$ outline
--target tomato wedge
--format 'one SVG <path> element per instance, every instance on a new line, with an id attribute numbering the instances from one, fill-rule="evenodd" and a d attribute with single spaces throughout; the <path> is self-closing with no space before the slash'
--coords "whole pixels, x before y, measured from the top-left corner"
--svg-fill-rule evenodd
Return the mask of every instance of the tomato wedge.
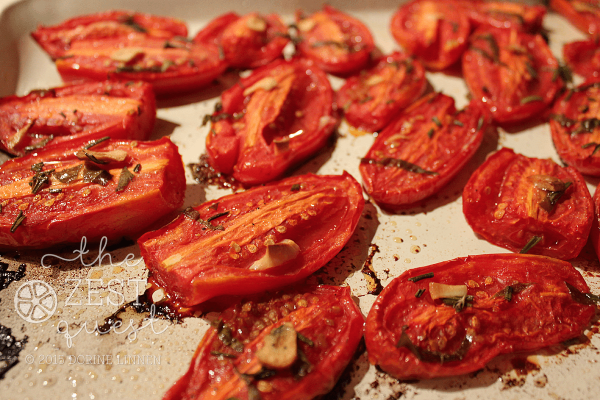
<path id="1" fill-rule="evenodd" d="M 471 28 L 467 11 L 459 7 L 458 3 L 450 1 L 416 0 L 401 5 L 392 18 L 391 25 L 391 31 L 394 38 L 407 52 L 419 58 L 427 69 L 436 70 L 442 70 L 457 62 L 467 45 L 467 41 Z"/>
<path id="2" fill-rule="evenodd" d="M 265 186 L 261 186 L 205 203 L 186 212 L 166 227 L 143 235 L 138 242 L 144 259 L 158 285 L 164 288 L 171 299 L 185 306 L 193 306 L 218 295 L 255 293 L 283 286 L 302 279 L 320 268 L 339 252 L 353 233 L 364 206 L 361 186 L 347 172 L 340 176 L 326 176 L 306 175 L 293 177 Z"/>
<path id="3" fill-rule="evenodd" d="M 427 82 L 424 69 L 420 62 L 412 59 L 404 53 L 395 52 L 387 56 L 383 56 L 376 66 L 367 71 L 348 78 L 345 83 L 336 94 L 336 101 L 338 108 L 344 110 L 345 117 L 349 124 L 361 130 L 372 132 L 378 131 L 385 127 L 398 112 L 406 107 L 423 94 L 426 88 Z"/>
<path id="4" fill-rule="evenodd" d="M 287 61 L 279 60 L 255 71 L 249 76 L 222 94 L 222 102 L 211 118 L 211 129 L 206 140 L 206 147 L 212 165 L 222 173 L 229 174 L 245 185 L 255 185 L 267 182 L 282 176 L 288 169 L 307 158 L 325 145 L 338 122 L 333 112 L 333 92 L 326 74 L 306 60 L 297 60 Z"/>
<path id="5" fill-rule="evenodd" d="M 456 175 L 462 167 L 474 154 L 481 143 L 486 126 L 482 113 L 477 107 L 468 107 L 457 113 L 453 98 L 440 93 L 433 93 L 423 97 L 405 110 L 380 133 L 368 153 L 361 161 L 360 170 L 366 190 L 380 206 L 393 209 L 399 206 L 408 206 L 435 193 Z"/>
<path id="6" fill-rule="evenodd" d="M 194 41 L 198 43 L 212 43 L 218 45 L 222 50 L 226 61 L 230 66 L 238 68 L 255 68 L 265 65 L 281 56 L 284 48 L 290 40 L 286 26 L 278 15 L 272 14 L 263 16 L 257 13 L 251 13 L 241 17 L 234 13 L 227 13 L 215 19 L 195 36 Z"/>
<path id="7" fill-rule="evenodd" d="M 600 34 L 600 6 L 596 0 L 550 0 L 550 6 L 552 9 L 566 18 L 574 25 L 583 32 L 596 37 Z"/>
<path id="8" fill-rule="evenodd" d="M 538 32 L 542 27 L 543 19 L 546 13 L 546 7 L 539 5 L 529 5 L 518 2 L 502 1 L 484 1 L 480 0 L 474 1 L 469 1 L 459 0 L 459 3 L 469 15 L 472 26 L 477 27 L 484 25 L 502 28 L 516 29 L 531 33 Z"/>
<path id="9" fill-rule="evenodd" d="M 88 83 L 61 87 L 44 90 L 35 90 L 24 96 L 9 96 L 0 99 L 0 148 L 14 155 L 22 155 L 48 145 L 62 144 L 77 138 L 92 140 L 107 136 L 116 139 L 134 139 L 143 140 L 148 139 L 154 126 L 156 115 L 156 107 L 154 95 L 151 85 L 141 82 L 122 82 L 106 81 L 97 83 Z"/>
<path id="10" fill-rule="evenodd" d="M 464 189 L 463 196 L 463 211 L 467 221 L 474 231 L 493 244 L 503 247 L 515 252 L 531 247 L 529 252 L 566 260 L 576 257 L 587 241 L 593 218 L 593 203 L 585 182 L 580 173 L 572 167 L 563 168 L 552 161 L 526 157 L 515 153 L 511 149 L 503 148 L 488 158 L 473 174 Z"/>
<path id="11" fill-rule="evenodd" d="M 365 67 L 375 46 L 372 35 L 367 27 L 360 21 L 326 4 L 321 11 L 317 12 L 308 17 L 304 16 L 302 12 L 297 12 L 296 21 L 298 32 L 298 39 L 297 50 L 300 54 L 313 60 L 323 70 L 333 74 L 344 75 L 356 72 Z"/>
<path id="12" fill-rule="evenodd" d="M 362 337 L 364 318 L 351 297 L 349 287 L 317 286 L 298 288 L 251 300 L 232 307 L 222 313 L 205 335 L 194 355 L 189 369 L 166 394 L 163 399 L 199 399 L 210 395 L 211 399 L 281 399 L 292 400 L 311 399 L 330 391 L 346 366 L 350 361 Z"/>
<path id="13" fill-rule="evenodd" d="M 473 97 L 482 108 L 489 111 L 496 122 L 502 124 L 517 123 L 536 116 L 550 105 L 563 85 L 559 72 L 558 62 L 541 36 L 528 34 L 512 29 L 485 28 L 475 31 L 470 39 L 470 45 L 463 55 L 463 75 Z"/>
<path id="14" fill-rule="evenodd" d="M 573 71 L 587 79 L 594 79 L 600 77 L 600 45 L 598 41 L 594 39 L 583 41 L 579 41 L 568 43 L 563 46 L 563 53 L 565 62 Z"/>
<path id="15" fill-rule="evenodd" d="M 541 256 L 506 254 L 487 254 L 456 259 L 407 271 L 389 284 L 377 298 L 367 318 L 365 337 L 369 360 L 397 379 L 425 379 L 459 375 L 479 370 L 497 355 L 522 351 L 534 351 L 579 336 L 589 325 L 597 309 L 588 296 L 589 289 L 581 275 L 570 263 Z"/>
<path id="16" fill-rule="evenodd" d="M 53 146 L 23 157 L 10 160 L 0 166 L 0 247 L 41 248 L 63 243 L 80 243 L 84 236 L 89 241 L 98 241 L 105 235 L 109 241 L 133 235 L 182 205 L 185 192 L 185 177 L 182 161 L 176 146 L 166 137 L 154 142 L 122 141 L 103 139 L 89 143 L 80 139 L 68 145 Z"/>
<path id="17" fill-rule="evenodd" d="M 590 233 L 591 241 L 597 256 L 600 258 L 600 191 L 597 187 L 593 197 L 595 214 L 593 220 L 592 228 Z"/>

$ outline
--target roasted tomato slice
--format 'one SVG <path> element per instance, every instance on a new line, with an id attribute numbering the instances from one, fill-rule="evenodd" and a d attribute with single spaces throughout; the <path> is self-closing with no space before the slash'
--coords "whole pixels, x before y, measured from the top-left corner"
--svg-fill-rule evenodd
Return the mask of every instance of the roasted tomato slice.
<path id="1" fill-rule="evenodd" d="M 463 211 L 467 221 L 474 231 L 493 244 L 504 247 L 514 252 L 528 250 L 528 252 L 567 260 L 577 256 L 587 241 L 593 217 L 593 203 L 585 182 L 579 172 L 572 167 L 563 168 L 552 161 L 525 157 L 514 153 L 511 149 L 503 148 L 488 158 L 473 174 L 465 187 L 463 194 Z"/>
<path id="2" fill-rule="evenodd" d="M 173 299 L 185 306 L 193 306 L 218 295 L 255 293 L 289 284 L 305 277 L 317 270 L 337 254 L 352 235 L 364 206 L 361 186 L 348 173 L 341 176 L 326 176 L 306 175 L 289 178 L 266 186 L 255 187 L 244 192 L 223 197 L 190 209 L 169 225 L 157 231 L 147 233 L 139 239 L 142 256 L 157 282 Z"/>
<path id="3" fill-rule="evenodd" d="M 349 78 L 336 95 L 336 101 L 339 108 L 344 110 L 345 117 L 349 124 L 363 131 L 372 132 L 378 131 L 385 127 L 396 114 L 422 95 L 426 88 L 427 82 L 423 67 L 419 61 L 412 59 L 403 53 L 396 52 L 382 58 L 375 67 L 363 73 L 358 74 Z"/>
<path id="4" fill-rule="evenodd" d="M 600 89 L 600 82 L 597 77 L 595 82 L 588 82 L 575 89 L 569 90 L 555 103 L 550 123 L 553 141 L 558 153 L 563 161 L 585 174 L 600 176 L 600 136 Z"/>
<path id="5" fill-rule="evenodd" d="M 326 72 L 342 75 L 353 73 L 365 67 L 370 58 L 370 54 L 375 47 L 373 38 L 368 28 L 360 21 L 326 4 L 322 10 L 306 17 L 299 11 L 296 16 L 299 43 L 297 49 L 301 55 L 311 58 Z"/>
<path id="6" fill-rule="evenodd" d="M 459 0 L 460 4 L 468 14 L 472 25 L 476 27 L 483 25 L 492 26 L 498 28 L 507 28 L 516 29 L 528 32 L 538 32 L 542 27 L 543 19 L 546 13 L 546 7 L 539 5 L 531 5 L 523 4 L 518 2 L 482 1 Z"/>
<path id="7" fill-rule="evenodd" d="M 109 136 L 113 139 L 133 139 L 144 140 L 148 138 L 153 129 L 156 116 L 156 107 L 154 95 L 151 85 L 141 82 L 122 82 L 107 81 L 103 82 L 80 84 L 44 90 L 36 90 L 23 97 L 11 96 L 0 99 L 0 148 L 14 155 L 21 155 L 48 145 L 60 144 L 78 138 L 91 140 Z"/>
<path id="8" fill-rule="evenodd" d="M 458 3 L 453 2 L 426 0 L 416 0 L 402 5 L 392 17 L 391 26 L 391 32 L 396 41 L 409 53 L 414 55 L 421 60 L 427 69 L 442 70 L 457 62 L 467 45 L 467 41 L 471 28 L 468 17 L 468 12 L 458 7 Z"/>
<path id="9" fill-rule="evenodd" d="M 246 185 L 255 185 L 273 180 L 283 175 L 288 169 L 311 155 L 324 146 L 338 122 L 333 113 L 333 92 L 326 74 L 310 63 L 302 60 L 285 61 L 281 60 L 259 69 L 222 94 L 222 103 L 211 117 L 212 125 L 206 140 L 206 148 L 211 160 L 212 165 L 222 173 L 231 174 L 239 181 Z"/>
<path id="10" fill-rule="evenodd" d="M 485 123 L 481 111 L 476 107 L 468 107 L 457 113 L 453 98 L 439 93 L 432 93 L 422 98 L 406 109 L 380 133 L 365 158 L 361 160 L 360 170 L 366 190 L 380 205 L 393 209 L 397 207 L 410 205 L 436 192 L 452 179 L 477 150 L 483 138 Z"/>
<path id="11" fill-rule="evenodd" d="M 550 5 L 553 10 L 562 15 L 580 30 L 590 35 L 597 37 L 600 33 L 600 6 L 597 0 L 550 0 Z"/>
<path id="12" fill-rule="evenodd" d="M 197 34 L 193 41 L 200 43 L 215 43 L 221 47 L 226 61 L 230 66 L 238 68 L 255 68 L 265 65 L 281 56 L 284 48 L 290 40 L 286 26 L 278 15 L 274 14 L 263 16 L 256 13 L 251 13 L 241 17 L 234 13 L 228 13 L 216 18 L 205 28 Z"/>
<path id="13" fill-rule="evenodd" d="M 41 248 L 63 243 L 79 243 L 84 236 L 88 241 L 98 241 L 105 235 L 109 241 L 138 233 L 144 228 L 182 205 L 185 192 L 185 176 L 181 158 L 175 145 L 167 137 L 153 142 L 103 140 L 88 142 L 79 139 L 68 145 L 52 146 L 30 155 L 10 160 L 0 166 L 0 199 L 2 210 L 0 217 L 0 246 Z"/>
<path id="14" fill-rule="evenodd" d="M 45 51 L 54 59 L 65 55 L 74 43 L 80 41 L 100 41 L 108 39 L 129 39 L 137 36 L 144 37 L 152 37 L 166 39 L 176 36 L 187 37 L 187 28 L 184 22 L 175 19 L 134 12 L 122 11 L 110 11 L 106 12 L 81 16 L 67 20 L 60 24 L 48 27 L 40 26 L 31 35 Z"/>
<path id="15" fill-rule="evenodd" d="M 600 44 L 596 38 L 584 41 L 578 41 L 565 44 L 563 50 L 564 59 L 566 63 L 573 71 L 587 79 L 594 79 L 600 77 Z"/>
<path id="16" fill-rule="evenodd" d="M 251 300 L 227 309 L 206 333 L 194 355 L 189 369 L 165 395 L 164 400 L 209 398 L 217 400 L 235 399 L 294 400 L 312 399 L 330 391 L 353 355 L 363 334 L 364 318 L 351 297 L 349 287 L 317 286 L 298 288 Z"/>
<path id="17" fill-rule="evenodd" d="M 366 339 L 369 361 L 398 379 L 423 379 L 458 375 L 480 370 L 496 355 L 522 351 L 534 351 L 579 336 L 589 325 L 597 307 L 588 299 L 589 288 L 580 274 L 570 263 L 542 256 L 507 254 L 489 255 L 485 254 L 456 259 L 408 271 L 392 281 L 377 298 L 367 318 Z"/>
<path id="18" fill-rule="evenodd" d="M 600 191 L 597 187 L 593 197 L 594 205 L 594 209 L 595 213 L 591 231 L 590 234 L 592 243 L 595 250 L 597 256 L 600 258 Z"/>
<path id="19" fill-rule="evenodd" d="M 481 107 L 489 111 L 497 123 L 512 123 L 521 122 L 536 115 L 550 105 L 563 84 L 559 74 L 559 64 L 541 36 L 528 34 L 512 29 L 485 28 L 477 30 L 470 38 L 470 45 L 463 55 L 463 76 L 474 98 Z"/>

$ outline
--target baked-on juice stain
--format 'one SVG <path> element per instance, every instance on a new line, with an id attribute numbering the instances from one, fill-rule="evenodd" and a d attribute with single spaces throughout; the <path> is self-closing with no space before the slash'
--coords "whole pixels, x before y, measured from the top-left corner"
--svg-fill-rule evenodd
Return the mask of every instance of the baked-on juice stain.
<path id="1" fill-rule="evenodd" d="M 0 261 L 0 290 L 6 289 L 13 281 L 18 281 L 25 276 L 25 271 L 26 265 L 22 263 L 19 267 L 17 271 L 8 271 L 8 264 Z"/>
<path id="2" fill-rule="evenodd" d="M 370 243 L 370 253 L 367 257 L 364 264 L 361 272 L 364 274 L 366 279 L 368 283 L 368 294 L 379 295 L 383 289 L 380 280 L 375 273 L 372 265 L 372 261 L 375 254 L 380 252 L 378 244 Z"/>
<path id="3" fill-rule="evenodd" d="M 12 334 L 11 329 L 0 324 L 0 379 L 3 379 L 6 372 L 18 363 L 18 359 L 20 351 L 23 350 L 24 346 L 28 339 L 26 335 L 21 341 L 17 340 Z M 12 282 L 21 280 L 25 275 L 25 264 L 21 264 L 17 271 L 8 271 L 8 264 L 0 261 L 0 290 L 6 289 Z"/>

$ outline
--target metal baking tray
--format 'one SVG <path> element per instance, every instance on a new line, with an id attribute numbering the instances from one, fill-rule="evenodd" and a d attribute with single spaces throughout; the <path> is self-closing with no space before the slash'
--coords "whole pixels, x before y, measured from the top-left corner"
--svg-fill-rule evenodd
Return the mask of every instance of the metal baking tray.
<path id="1" fill-rule="evenodd" d="M 193 354 L 208 325 L 205 318 L 186 318 L 176 323 L 165 319 L 144 320 L 148 313 L 140 314 L 130 310 L 119 314 L 124 325 L 104 336 L 92 331 L 120 308 L 106 301 L 129 302 L 135 299 L 137 282 L 148 275 L 134 243 L 105 247 L 90 243 L 75 252 L 55 249 L 31 252 L 3 252 L 1 258 L 14 271 L 24 263 L 26 275 L 0 292 L 0 324 L 10 328 L 16 340 L 23 341 L 17 364 L 0 380 L 0 399 L 68 398 L 73 399 L 160 399 L 167 389 L 187 370 Z M 441 192 L 400 214 L 389 214 L 368 202 L 355 234 L 338 256 L 307 280 L 311 283 L 349 285 L 365 317 L 376 296 L 368 293 L 371 285 L 361 269 L 371 266 L 383 286 L 406 270 L 466 255 L 507 252 L 477 237 L 463 218 L 461 192 L 470 175 L 489 153 L 504 145 L 526 155 L 560 161 L 552 143 L 548 123 L 508 133 L 500 128 L 497 135 L 488 135 L 472 160 Z M 597 366 L 600 359 L 598 327 L 596 323 L 578 340 L 534 353 L 499 357 L 479 372 L 451 378 L 400 382 L 369 365 L 364 348 L 359 350 L 334 390 L 324 399 L 504 399 L 508 398 L 565 399 L 593 398 L 600 390 L 600 373 Z M 296 8 L 311 12 L 321 8 L 321 0 L 290 1 L 280 4 L 264 0 L 223 2 L 184 0 L 164 1 L 120 0 L 88 1 L 64 0 L 0 0 L 0 97 L 62 84 L 52 62 L 28 35 L 39 24 L 54 24 L 72 16 L 112 9 L 127 9 L 180 18 L 187 22 L 192 36 L 211 19 L 232 9 L 241 14 L 253 11 L 278 13 L 291 23 Z M 168 135 L 178 145 L 185 164 L 195 163 L 203 152 L 208 126 L 201 127 L 202 117 L 211 112 L 222 90 L 232 81 L 227 76 L 217 84 L 198 92 L 160 100 L 153 139 Z M 344 169 L 360 180 L 357 166 L 374 139 L 369 135 L 355 137 L 343 122 L 335 141 L 293 173 L 340 174 Z M 400 2 L 383 0 L 336 0 L 329 3 L 368 24 L 381 51 L 388 52 L 399 48 L 389 32 L 389 21 Z M 23 286 L 37 279 L 55 289 L 57 308 L 47 322 L 29 323 L 15 312 L 14 299 Z M 560 58 L 563 43 L 585 37 L 561 17 L 550 11 L 545 20 L 552 51 Z M 454 96 L 459 108 L 466 104 L 467 87 L 460 77 L 428 72 L 428 79 L 435 90 Z M 600 293 L 600 264 L 589 243 L 574 263 L 595 293 Z M 193 181 L 189 168 L 185 207 L 228 194 L 229 190 L 200 186 Z M 594 191 L 598 178 L 586 178 L 590 190 Z M 333 88 L 338 88 L 343 81 L 332 77 Z M 145 284 L 139 283 L 141 293 Z"/>

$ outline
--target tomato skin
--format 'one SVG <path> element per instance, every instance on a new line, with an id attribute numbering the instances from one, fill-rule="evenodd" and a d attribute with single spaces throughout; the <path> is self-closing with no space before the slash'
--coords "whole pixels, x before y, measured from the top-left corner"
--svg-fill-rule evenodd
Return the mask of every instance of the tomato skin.
<path id="1" fill-rule="evenodd" d="M 425 267 L 409 270 L 388 284 L 376 300 L 367 318 L 365 338 L 370 362 L 379 366 L 397 379 L 424 379 L 465 374 L 482 368 L 494 357 L 501 354 L 523 351 L 534 351 L 578 336 L 588 327 L 596 309 L 595 305 L 578 303 L 571 296 L 565 281 L 584 294 L 590 291 L 581 275 L 570 263 L 542 256 L 511 254 L 487 254 L 454 259 Z M 459 312 L 439 300 L 432 300 L 429 288 L 429 282 L 468 286 L 468 295 L 474 295 L 472 306 L 466 306 Z M 446 360 L 442 363 L 428 358 L 426 352 L 459 353 L 463 343 L 469 343 L 461 359 Z M 422 354 L 421 359 L 405 346 L 396 347 L 401 337 L 403 325 L 409 338 Z M 496 295 L 509 285 L 513 286 L 512 297 L 509 302 L 504 295 Z M 412 282 L 407 279 L 431 272 L 435 277 Z M 414 294 L 420 289 L 426 290 L 418 299 Z M 532 284 L 524 288 L 517 284 Z"/>
<path id="2" fill-rule="evenodd" d="M 592 36 L 598 36 L 600 33 L 600 11 L 598 7 L 597 1 L 591 0 L 550 0 L 550 6 L 552 9 L 566 18 L 575 26 L 582 31 Z"/>
<path id="3" fill-rule="evenodd" d="M 482 109 L 489 111 L 495 121 L 500 124 L 508 124 L 520 122 L 535 116 L 549 106 L 564 84 L 556 72 L 559 64 L 540 35 L 531 35 L 514 30 L 490 28 L 488 27 L 474 32 L 470 39 L 470 47 L 463 53 L 462 66 L 464 78 L 474 98 Z"/>
<path id="4" fill-rule="evenodd" d="M 317 270 L 337 254 L 349 239 L 355 228 L 364 206 L 361 186 L 347 172 L 340 176 L 317 176 L 312 174 L 294 177 L 208 202 L 196 207 L 202 221 L 218 213 L 229 211 L 228 215 L 215 220 L 214 224 L 221 224 L 225 230 L 213 230 L 183 215 L 167 226 L 157 231 L 147 233 L 138 240 L 142 256 L 158 284 L 164 288 L 174 300 L 185 306 L 196 305 L 218 295 L 254 293 L 283 286 L 302 279 Z M 300 253 L 294 258 L 275 268 L 263 270 L 250 270 L 251 265 L 265 255 L 269 237 L 277 244 L 286 239 L 292 240 L 300 247 Z"/>
<path id="5" fill-rule="evenodd" d="M 359 129 L 369 132 L 378 131 L 385 127 L 400 110 L 406 107 L 423 94 L 426 88 L 427 82 L 424 69 L 419 61 L 410 59 L 405 53 L 395 52 L 381 58 L 377 65 L 367 71 L 348 78 L 345 83 L 336 94 L 336 102 L 339 109 L 344 109 L 344 115 L 349 124 Z"/>
<path id="6" fill-rule="evenodd" d="M 593 222 L 590 234 L 592 244 L 597 255 L 600 260 L 600 220 L 599 222 L 600 216 L 600 191 L 597 186 L 593 197 L 594 207 L 594 213 Z"/>
<path id="7" fill-rule="evenodd" d="M 525 157 L 514 153 L 511 149 L 503 148 L 488 158 L 473 174 L 464 189 L 463 196 L 463 211 L 467 221 L 474 231 L 493 244 L 519 253 L 534 236 L 542 237 L 541 241 L 530 250 L 530 254 L 539 254 L 566 260 L 576 257 L 587 241 L 593 218 L 593 203 L 585 182 L 580 173 L 573 167 L 561 167 L 552 161 Z M 546 196 L 544 190 L 536 188 L 534 184 L 536 175 L 542 175 L 558 179 L 564 183 L 572 182 L 549 212 L 541 206 L 541 202 Z"/>
<path id="8" fill-rule="evenodd" d="M 543 19 L 546 13 L 546 7 L 539 5 L 529 5 L 516 2 L 484 1 L 480 0 L 476 1 L 466 1 L 459 1 L 459 4 L 468 12 L 471 25 L 476 28 L 483 25 L 492 26 L 498 28 L 518 29 L 527 32 L 538 32 L 542 27 Z"/>
<path id="9" fill-rule="evenodd" d="M 431 195 L 439 190 L 458 173 L 461 168 L 474 154 L 481 143 L 486 126 L 484 117 L 478 108 L 469 106 L 457 115 L 453 98 L 440 93 L 432 93 L 420 99 L 407 108 L 380 133 L 360 166 L 360 170 L 366 190 L 380 206 L 393 209 L 400 206 L 408 206 Z M 367 159 L 379 161 L 389 158 L 407 161 L 435 174 L 413 172 L 398 167 L 366 162 Z M 459 122 L 462 126 L 457 125 L 455 121 Z"/>
<path id="10" fill-rule="evenodd" d="M 256 70 L 249 76 L 222 94 L 222 109 L 213 114 L 211 128 L 206 140 L 206 148 L 212 164 L 219 171 L 226 174 L 233 174 L 234 178 L 245 185 L 250 186 L 268 182 L 280 177 L 290 168 L 307 158 L 325 145 L 338 122 L 332 106 L 333 100 L 333 92 L 326 74 L 308 61 L 302 59 L 289 61 L 278 60 L 266 66 Z"/>
<path id="11" fill-rule="evenodd" d="M 591 39 L 589 40 L 566 43 L 563 47 L 563 53 L 566 64 L 575 72 L 587 79 L 597 79 L 600 75 L 600 46 L 596 40 Z"/>
<path id="12" fill-rule="evenodd" d="M 209 328 L 194 355 L 189 369 L 164 396 L 163 400 L 179 399 L 186 400 L 203 398 L 210 393 L 211 398 L 224 400 L 230 398 L 249 399 L 249 385 L 256 387 L 258 379 L 251 379 L 247 384 L 239 374 L 257 373 L 262 365 L 255 354 L 260 348 L 265 336 L 284 323 L 291 323 L 296 330 L 313 342 L 312 346 L 298 340 L 298 346 L 312 365 L 311 371 L 301 378 L 295 378 L 289 368 L 276 371 L 276 375 L 261 380 L 262 384 L 267 384 L 272 390 L 260 393 L 263 400 L 293 400 L 311 399 L 330 391 L 346 366 L 350 361 L 362 337 L 364 318 L 353 301 L 348 287 L 321 286 L 303 287 L 278 293 L 231 307 L 220 315 L 224 327 L 231 330 L 233 339 L 241 342 L 248 338 L 250 343 L 244 345 L 243 352 L 238 353 L 219 339 L 217 327 Z M 260 318 L 273 318 L 277 320 L 262 329 L 257 328 Z M 238 358 L 220 357 L 210 351 L 231 354 Z M 261 332 L 255 337 L 249 337 L 252 331 Z"/>
<path id="13" fill-rule="evenodd" d="M 308 17 L 303 17 L 301 12 L 297 12 L 296 17 L 298 28 L 299 43 L 296 48 L 300 55 L 312 59 L 320 68 L 329 73 L 337 75 L 345 75 L 354 73 L 365 67 L 370 59 L 370 54 L 375 48 L 373 37 L 367 26 L 360 21 L 326 4 L 321 11 L 317 12 Z"/>
<path id="14" fill-rule="evenodd" d="M 96 167 L 110 171 L 112 177 L 105 186 L 93 183 L 84 183 L 81 171 L 72 183 L 61 183 L 55 175 L 50 176 L 49 185 L 45 185 L 36 193 L 32 193 L 32 187 L 28 184 L 34 175 L 31 166 L 40 162 L 45 162 L 44 171 L 56 168 L 56 172 L 85 164 L 74 154 L 86 144 L 87 140 L 78 139 L 69 144 L 53 146 L 22 157 L 9 160 L 0 166 L 0 198 L 2 202 L 2 212 L 0 216 L 0 247 L 42 248 L 65 243 L 80 243 L 84 235 L 88 241 L 98 241 L 105 235 L 109 241 L 136 234 L 152 223 L 181 206 L 185 195 L 185 175 L 181 158 L 175 145 L 167 137 L 153 142 L 107 140 L 89 149 L 102 152 L 119 149 L 127 152 L 127 158 L 121 162 L 113 162 Z M 116 192 L 121 171 L 124 166 L 135 176 L 123 190 Z M 9 231 L 22 210 L 25 219 L 13 232 Z M 58 194 L 49 193 L 49 189 L 62 189 Z M 139 172 L 132 171 L 137 164 L 141 165 Z"/>
<path id="15" fill-rule="evenodd" d="M 35 90 L 24 96 L 8 96 L 0 99 L 0 148 L 14 155 L 25 155 L 27 146 L 36 146 L 53 137 L 46 146 L 62 144 L 78 138 L 92 140 L 107 136 L 113 139 L 127 139 L 144 140 L 148 139 L 153 129 L 156 117 L 156 102 L 152 88 L 149 84 L 141 82 L 124 82 L 107 81 L 95 83 L 89 83 L 59 87 L 46 90 Z M 18 133 L 23 129 L 27 130 L 22 136 Z M 31 122 L 30 129 L 24 128 Z"/>
<path id="16" fill-rule="evenodd" d="M 434 70 L 443 70 L 457 62 L 467 45 L 467 41 L 471 28 L 468 17 L 468 12 L 460 9 L 458 3 L 450 1 L 414 0 L 400 6 L 391 19 L 391 31 L 394 38 L 407 52 L 419 58 L 427 69 Z"/>

